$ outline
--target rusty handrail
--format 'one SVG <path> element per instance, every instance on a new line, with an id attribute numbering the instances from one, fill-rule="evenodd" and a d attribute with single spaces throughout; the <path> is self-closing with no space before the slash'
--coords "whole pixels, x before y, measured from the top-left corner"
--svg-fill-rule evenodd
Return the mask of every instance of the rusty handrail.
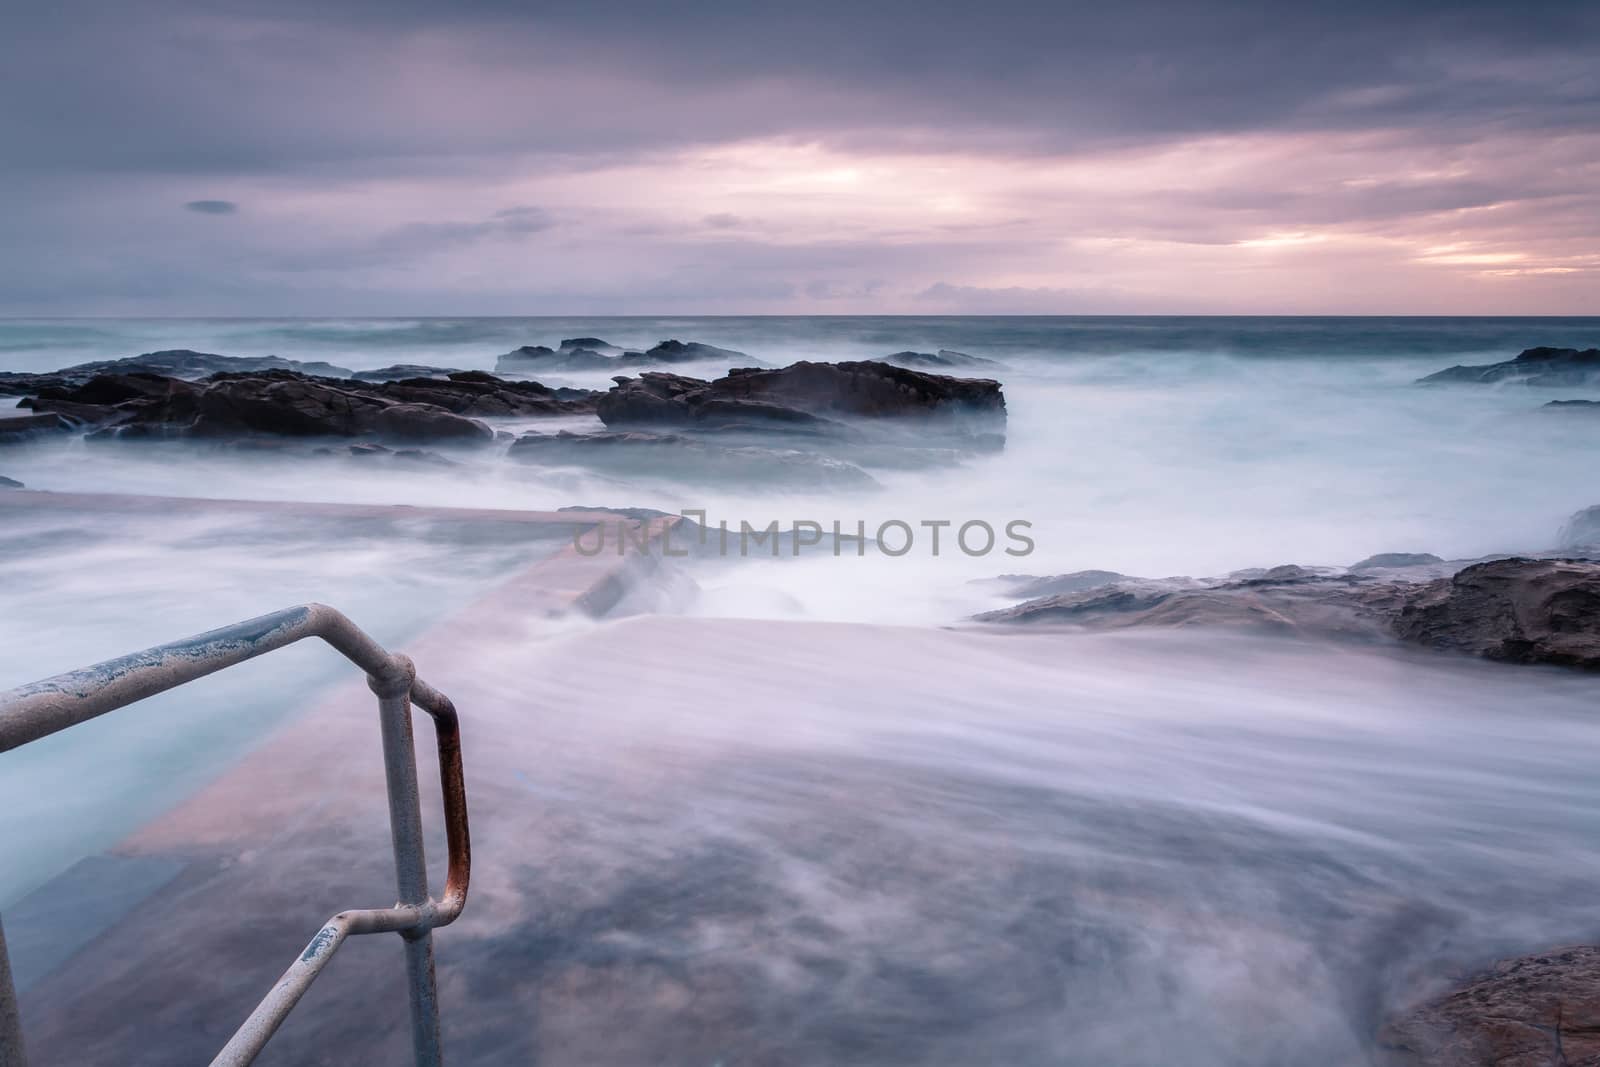
<path id="1" fill-rule="evenodd" d="M 394 907 L 340 912 L 325 924 L 214 1059 L 213 1066 L 237 1067 L 253 1061 L 348 935 L 397 931 L 405 941 L 415 1061 L 422 1067 L 437 1067 L 441 1060 L 437 998 L 432 951 L 432 930 L 453 922 L 464 908 L 470 880 L 470 841 L 458 717 L 450 699 L 417 677 L 410 658 L 387 652 L 336 609 L 312 602 L 37 682 L 0 694 L 0 753 L 309 637 L 319 637 L 364 670 L 379 703 L 399 901 Z M 432 718 L 438 751 L 448 854 L 446 885 L 439 901 L 428 893 L 410 709 L 414 703 Z M 26 1067 L 13 984 L 0 929 L 0 1067 Z"/>

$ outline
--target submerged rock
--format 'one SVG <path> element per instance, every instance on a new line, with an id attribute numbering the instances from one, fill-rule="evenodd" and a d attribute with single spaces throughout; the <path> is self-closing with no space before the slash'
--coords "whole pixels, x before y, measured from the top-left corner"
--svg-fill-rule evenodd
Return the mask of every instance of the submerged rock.
<path id="1" fill-rule="evenodd" d="M 555 434 L 526 433 L 512 444 L 508 454 L 519 462 L 553 465 L 570 464 L 679 481 L 713 479 L 756 484 L 803 485 L 816 488 L 849 489 L 871 488 L 878 484 L 864 471 L 850 463 L 798 450 L 724 445 L 680 434 L 639 431 L 618 431 L 584 434 L 563 431 Z"/>
<path id="2" fill-rule="evenodd" d="M 1582 350 L 1566 348 L 1536 347 L 1524 351 L 1514 359 L 1495 364 L 1471 366 L 1457 365 L 1419 379 L 1419 384 L 1501 384 L 1505 383 L 1544 387 L 1567 387 L 1600 385 L 1600 349 L 1593 348 Z"/>
<path id="3" fill-rule="evenodd" d="M 1503 961 L 1470 979 L 1458 990 L 1417 1007 L 1387 1022 L 1377 1037 L 1386 1067 L 1600 1067 L 1600 947 L 1578 945 Z"/>

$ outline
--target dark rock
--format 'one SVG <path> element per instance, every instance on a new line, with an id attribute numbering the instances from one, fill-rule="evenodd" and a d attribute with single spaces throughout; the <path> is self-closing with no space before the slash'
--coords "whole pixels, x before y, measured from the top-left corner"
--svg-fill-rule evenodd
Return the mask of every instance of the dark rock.
<path id="1" fill-rule="evenodd" d="M 698 342 L 682 342 L 672 339 L 663 341 L 643 353 L 643 362 L 663 364 L 709 361 L 733 363 L 748 361 L 750 357 L 744 353 Z"/>
<path id="2" fill-rule="evenodd" d="M 878 361 L 900 366 L 915 368 L 945 368 L 984 367 L 1000 369 L 1003 365 L 993 360 L 941 348 L 937 353 L 928 353 L 912 351 L 902 351 L 883 357 Z"/>
<path id="3" fill-rule="evenodd" d="M 742 353 L 696 342 L 664 341 L 645 352 L 622 352 L 618 355 L 606 354 L 620 350 L 596 338 L 576 338 L 563 341 L 559 351 L 543 346 L 524 346 L 497 358 L 496 373 L 518 375 L 566 372 L 613 371 L 617 369 L 712 360 L 719 360 L 727 363 L 750 362 L 750 357 Z M 595 341 L 597 347 L 587 347 L 581 343 Z"/>
<path id="4" fill-rule="evenodd" d="M 9 489 L 20 489 L 25 488 L 24 483 L 5 476 L 0 476 L 0 488 Z"/>
<path id="5" fill-rule="evenodd" d="M 1401 597 L 1396 587 L 1367 583 L 1356 577 L 1302 575 L 1273 580 L 1258 578 L 1209 584 L 1186 579 L 1149 580 L 1127 579 L 1081 591 L 1041 597 L 1017 606 L 974 616 L 976 621 L 1015 624 L 1063 624 L 1096 629 L 1118 629 L 1155 626 L 1227 626 L 1367 637 L 1382 636 L 1385 610 L 1398 605 Z"/>
<path id="6" fill-rule="evenodd" d="M 414 378 L 429 379 L 445 378 L 460 372 L 455 369 L 440 368 L 424 365 L 398 364 L 382 368 L 355 372 L 349 376 L 358 381 L 383 382 Z"/>
<path id="7" fill-rule="evenodd" d="M 1600 349 L 1591 348 L 1584 350 L 1547 347 L 1539 347 L 1526 350 L 1512 360 L 1494 364 L 1473 366 L 1458 365 L 1420 379 L 1419 384 L 1488 384 L 1507 383 L 1543 387 L 1576 387 L 1600 385 Z"/>
<path id="8" fill-rule="evenodd" d="M 410 443 L 423 443 L 430 442 L 481 445 L 494 441 L 494 432 L 485 424 L 430 405 L 401 403 L 380 408 L 373 419 L 372 428 L 379 436 L 387 440 Z"/>
<path id="9" fill-rule="evenodd" d="M 88 362 L 41 375 L 0 374 L 0 389 L 7 389 L 7 381 L 29 380 L 30 384 L 19 392 L 36 392 L 41 381 L 67 385 L 85 382 L 94 377 L 104 375 L 144 374 L 183 379 L 195 379 L 222 372 L 242 373 L 280 370 L 327 377 L 350 377 L 353 371 L 324 362 L 303 362 L 274 356 L 258 357 L 233 357 L 182 349 L 159 351 L 120 359 Z"/>
<path id="10" fill-rule="evenodd" d="M 1351 565 L 1350 570 L 1354 572 L 1403 568 L 1443 563 L 1441 557 L 1428 553 L 1379 553 Z"/>
<path id="11" fill-rule="evenodd" d="M 77 428 L 77 423 L 58 413 L 42 413 L 34 415 L 0 418 L 0 446 L 23 443 L 68 433 Z"/>
<path id="12" fill-rule="evenodd" d="M 736 412 L 729 402 L 740 404 L 763 421 L 805 421 L 802 416 L 848 417 L 865 419 L 957 416 L 1004 424 L 1004 398 L 998 381 L 954 378 L 866 361 L 834 364 L 802 362 L 780 369 L 739 368 L 712 382 L 661 372 L 646 373 L 637 378 L 618 378 L 616 386 L 598 400 L 597 413 L 607 425 L 688 425 L 701 420 L 708 404 L 722 417 Z M 781 415 L 778 409 L 786 409 L 794 415 Z"/>
<path id="13" fill-rule="evenodd" d="M 1584 400 L 1559 400 L 1547 402 L 1543 407 L 1544 410 L 1588 414 L 1600 413 L 1600 401 Z"/>
<path id="14" fill-rule="evenodd" d="M 985 580 L 984 584 L 994 584 L 999 586 L 1003 595 L 1020 599 L 1033 599 L 1077 593 L 1100 588 L 1121 582 L 1136 582 L 1140 580 L 1120 573 L 1101 570 L 1085 570 L 1052 576 L 1018 575 L 1002 575 L 992 580 Z"/>
<path id="15" fill-rule="evenodd" d="M 817 488 L 854 489 L 874 487 L 877 483 L 861 469 L 846 462 L 796 450 L 720 445 L 680 434 L 633 431 L 581 434 L 565 431 L 555 434 L 527 433 L 514 442 L 507 454 L 519 462 L 549 465 L 569 465 L 677 480 L 715 479 L 757 485 L 804 485 Z"/>
<path id="16" fill-rule="evenodd" d="M 1469 566 L 1451 577 L 1431 582 L 1412 595 L 1394 617 L 1393 632 L 1404 641 L 1515 663 L 1541 663 L 1600 668 L 1600 563 L 1576 560 L 1508 558 Z"/>
<path id="17" fill-rule="evenodd" d="M 611 344 L 597 337 L 580 337 L 578 338 L 563 339 L 560 343 L 558 351 L 565 353 L 577 350 L 585 350 L 605 355 L 619 355 L 623 350 L 619 347 Z"/>
<path id="18" fill-rule="evenodd" d="M 1471 978 L 1457 990 L 1412 1009 L 1385 1023 L 1377 1037 L 1387 1067 L 1600 1067 L 1600 947 L 1578 946 L 1556 949 L 1502 962 Z"/>
<path id="19" fill-rule="evenodd" d="M 243 373 L 225 372 L 195 383 L 147 374 L 101 375 L 76 386 L 57 385 L 23 401 L 24 405 L 65 415 L 99 428 L 93 440 L 240 439 L 260 435 L 275 437 L 381 437 L 401 443 L 483 444 L 493 440 L 493 431 L 472 416 L 535 416 L 592 412 L 596 394 L 586 390 L 552 389 L 536 382 L 507 382 L 482 372 L 453 372 L 446 379 L 414 378 L 383 382 L 308 377 L 288 370 Z"/>
<path id="20" fill-rule="evenodd" d="M 1563 527 L 1559 535 L 1559 543 L 1562 548 L 1576 548 L 1600 545 L 1600 505 L 1595 505 L 1575 513 Z"/>

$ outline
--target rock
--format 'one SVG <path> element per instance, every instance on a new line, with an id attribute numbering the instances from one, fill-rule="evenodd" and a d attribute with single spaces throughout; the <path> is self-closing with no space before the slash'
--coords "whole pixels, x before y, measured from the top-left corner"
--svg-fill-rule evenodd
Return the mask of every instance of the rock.
<path id="1" fill-rule="evenodd" d="M 684 343 L 674 339 L 662 341 L 642 354 L 642 362 L 664 364 L 706 361 L 718 361 L 731 364 L 747 361 L 751 358 L 744 353 L 697 342 Z"/>
<path id="2" fill-rule="evenodd" d="M 1592 348 L 1584 350 L 1565 348 L 1537 347 L 1524 351 L 1512 360 L 1494 364 L 1473 366 L 1458 365 L 1420 379 L 1418 384 L 1437 384 L 1450 383 L 1483 384 L 1508 383 L 1542 387 L 1574 387 L 1600 385 L 1600 349 Z"/>
<path id="3" fill-rule="evenodd" d="M 104 375 L 147 374 L 180 379 L 195 379 L 223 372 L 241 373 L 279 370 L 326 377 L 349 378 L 353 371 L 325 362 L 303 362 L 274 356 L 258 357 L 233 357 L 181 349 L 159 351 L 120 359 L 89 362 L 40 375 L 0 374 L 0 388 L 5 388 L 8 380 L 14 385 L 25 378 L 30 384 L 17 392 L 35 393 L 41 381 L 67 385 L 85 382 L 94 377 Z"/>
<path id="4" fill-rule="evenodd" d="M 381 408 L 373 419 L 372 428 L 379 436 L 387 440 L 410 443 L 451 443 L 469 445 L 483 445 L 494 441 L 494 432 L 485 424 L 430 405 L 400 403 Z"/>
<path id="5" fill-rule="evenodd" d="M 514 442 L 507 454 L 515 461 L 548 465 L 570 465 L 666 478 L 674 481 L 716 479 L 762 486 L 771 484 L 836 489 L 874 488 L 877 483 L 860 468 L 840 460 L 796 450 L 720 445 L 680 434 L 639 431 L 614 431 L 586 434 L 564 431 L 554 434 L 527 433 Z"/>
<path id="6" fill-rule="evenodd" d="M 618 378 L 613 389 L 600 398 L 595 411 L 608 426 L 665 424 L 686 425 L 702 420 L 705 409 L 724 417 L 742 410 L 766 421 L 804 421 L 802 416 L 847 417 L 863 419 L 957 417 L 1004 425 L 1005 406 L 1000 384 L 992 380 L 955 378 L 865 361 L 834 364 L 801 362 L 779 369 L 738 368 L 713 382 L 661 372 L 648 372 L 637 378 Z M 730 402 L 746 406 L 738 410 Z"/>
<path id="7" fill-rule="evenodd" d="M 20 489 L 25 488 L 24 483 L 5 476 L 0 476 L 0 488 L 9 489 Z"/>
<path id="8" fill-rule="evenodd" d="M 384 382 L 309 377 L 288 370 L 219 374 L 195 383 L 149 374 L 100 375 L 76 386 L 53 386 L 21 403 L 74 418 L 101 429 L 91 435 L 95 441 L 175 438 L 238 439 L 255 435 L 279 437 L 381 437 L 401 443 L 485 444 L 494 439 L 493 431 L 473 417 L 565 415 L 592 412 L 597 394 L 586 390 L 552 389 L 536 382 L 507 382 L 482 372 L 452 372 L 446 379 L 413 378 Z"/>
<path id="9" fill-rule="evenodd" d="M 1101 630 L 1156 626 L 1225 626 L 1365 637 L 1382 636 L 1385 609 L 1399 603 L 1396 587 L 1370 584 L 1358 577 L 1290 575 L 1278 581 L 1261 578 L 1208 583 L 1185 579 L 1125 579 L 1081 591 L 1044 596 L 1016 606 L 973 616 L 976 621 L 1011 624 L 1064 624 Z"/>
<path id="10" fill-rule="evenodd" d="M 1578 945 L 1504 961 L 1471 978 L 1459 990 L 1414 1008 L 1385 1023 L 1378 1034 L 1378 1045 L 1392 1067 L 1600 1067 L 1600 947 Z"/>
<path id="11" fill-rule="evenodd" d="M 1600 413 L 1600 401 L 1582 400 L 1560 400 L 1549 402 L 1542 406 L 1544 410 L 1585 414 L 1593 414 Z"/>
<path id="12" fill-rule="evenodd" d="M 444 378 L 460 372 L 456 370 L 415 364 L 398 364 L 382 368 L 355 372 L 349 376 L 358 381 L 383 382 L 405 379 L 433 379 Z"/>
<path id="13" fill-rule="evenodd" d="M 996 361 L 946 349 L 941 349 L 936 353 L 928 353 L 912 351 L 901 351 L 882 357 L 880 361 L 899 366 L 915 368 L 945 368 L 978 367 L 1000 368 L 1004 366 Z"/>
<path id="14" fill-rule="evenodd" d="M 1002 575 L 984 584 L 999 584 L 1003 595 L 1021 599 L 1033 599 L 1077 593 L 1100 588 L 1121 582 L 1137 582 L 1141 580 L 1120 573 L 1101 570 L 1084 570 L 1054 576 L 1016 575 Z"/>
<path id="15" fill-rule="evenodd" d="M 1451 577 L 1428 583 L 1409 598 L 1393 619 L 1393 632 L 1403 640 L 1507 662 L 1569 665 L 1593 669 L 1600 666 L 1600 563 L 1576 560 L 1509 558 L 1469 566 Z"/>
<path id="16" fill-rule="evenodd" d="M 1394 569 L 1444 563 L 1441 557 L 1428 553 L 1408 553 L 1398 552 L 1376 554 L 1351 565 L 1349 570 L 1353 572 Z"/>
<path id="17" fill-rule="evenodd" d="M 588 349 L 572 349 L 558 352 L 545 346 L 524 346 L 497 358 L 495 370 L 496 375 L 515 375 L 520 376 L 566 372 L 605 371 L 614 369 L 621 364 L 618 359 Z"/>
<path id="18" fill-rule="evenodd" d="M 0 419 L 0 446 L 24 443 L 67 433 L 77 428 L 77 424 L 72 420 L 55 412 Z"/>
<path id="19" fill-rule="evenodd" d="M 565 353 L 577 350 L 585 350 L 606 355 L 616 355 L 624 351 L 619 347 L 611 344 L 597 337 L 580 337 L 578 338 L 563 339 L 560 343 L 558 351 Z"/>
<path id="20" fill-rule="evenodd" d="M 1600 505 L 1595 505 L 1575 513 L 1563 527 L 1559 535 L 1559 545 L 1563 548 L 1573 548 L 1590 547 L 1600 545 Z"/>
<path id="21" fill-rule="evenodd" d="M 559 351 L 543 346 L 524 346 L 499 357 L 496 363 L 496 374 L 526 375 L 543 373 L 609 371 L 640 366 L 664 365 L 701 361 L 720 361 L 730 364 L 750 361 L 750 357 L 742 353 L 697 342 L 664 341 L 644 352 L 624 352 L 597 338 L 573 338 L 562 341 Z M 583 342 L 594 342 L 593 348 Z"/>

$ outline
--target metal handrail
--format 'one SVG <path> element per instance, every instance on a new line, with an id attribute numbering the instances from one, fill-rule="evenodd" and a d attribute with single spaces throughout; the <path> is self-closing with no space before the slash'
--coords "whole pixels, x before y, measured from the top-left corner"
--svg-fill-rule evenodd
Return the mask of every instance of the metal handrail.
<path id="1" fill-rule="evenodd" d="M 415 1062 L 421 1067 L 437 1067 L 441 1060 L 437 995 L 431 931 L 454 921 L 464 908 L 470 877 L 470 843 L 458 718 L 451 700 L 419 678 L 409 657 L 387 652 L 336 609 L 312 602 L 36 682 L 0 695 L 0 754 L 119 708 L 310 637 L 321 638 L 366 672 L 369 686 L 378 697 L 399 903 L 393 907 L 340 912 L 322 927 L 214 1059 L 213 1067 L 251 1064 L 348 935 L 396 931 L 404 939 Z M 428 891 L 410 707 L 413 703 L 428 713 L 435 725 L 449 858 L 443 897 L 434 901 Z M 0 1067 L 25 1067 L 26 1062 L 15 992 L 0 927 Z"/>

